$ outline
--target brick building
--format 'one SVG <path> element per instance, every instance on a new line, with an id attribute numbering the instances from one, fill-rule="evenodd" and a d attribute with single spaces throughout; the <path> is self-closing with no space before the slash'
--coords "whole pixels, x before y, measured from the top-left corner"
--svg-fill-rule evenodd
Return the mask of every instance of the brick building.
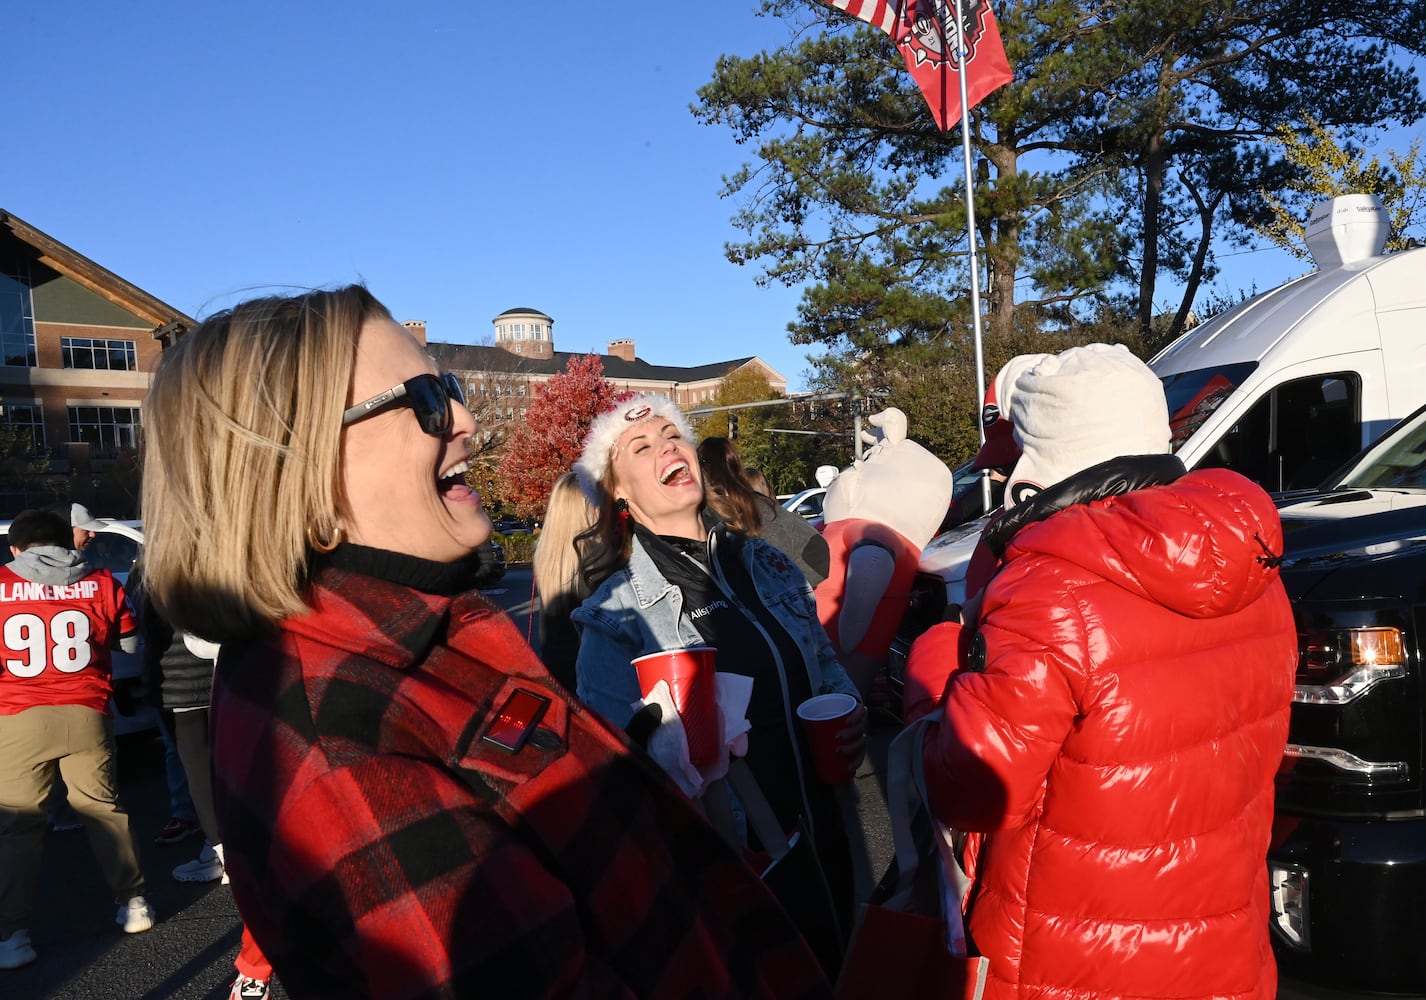
<path id="1" fill-rule="evenodd" d="M 438 364 L 458 375 L 466 385 L 472 409 L 496 425 L 484 431 L 487 439 L 522 419 L 535 387 L 564 370 L 570 359 L 591 353 L 555 351 L 552 318 L 536 309 L 518 308 L 504 311 L 493 320 L 493 346 L 462 345 L 427 341 L 425 323 L 410 321 L 404 325 L 423 341 Z M 623 338 L 608 342 L 607 353 L 599 355 L 606 378 L 620 390 L 657 392 L 669 396 L 685 411 L 710 403 L 729 374 L 749 368 L 757 371 L 778 395 L 786 392 L 786 377 L 756 356 L 689 366 L 655 365 L 637 357 L 635 339 Z"/>
<path id="2" fill-rule="evenodd" d="M 4 210 L 0 210 L 0 516 L 10 517 L 21 509 L 68 497 L 84 503 L 97 515 L 128 519 L 137 516 L 137 479 L 135 459 L 140 405 L 164 340 L 194 325 L 193 319 Z"/>
<path id="3" fill-rule="evenodd" d="M 163 346 L 197 323 L 190 317 L 4 210 L 0 210 L 0 520 L 21 510 L 66 498 L 82 502 L 100 517 L 137 518 L 138 490 L 136 460 L 141 404 Z M 563 370 L 570 359 L 589 353 L 555 351 L 552 318 L 536 310 L 517 307 L 493 319 L 493 347 L 426 342 L 426 324 L 413 320 L 405 324 L 426 346 L 437 363 L 462 377 L 488 447 L 495 447 L 524 414 L 535 387 Z M 660 392 L 687 410 L 710 403 L 729 374 L 746 369 L 756 370 L 776 393 L 786 393 L 786 377 L 756 356 L 689 366 L 655 365 L 637 357 L 634 338 L 609 341 L 607 354 L 600 355 L 606 377 L 621 390 Z"/>

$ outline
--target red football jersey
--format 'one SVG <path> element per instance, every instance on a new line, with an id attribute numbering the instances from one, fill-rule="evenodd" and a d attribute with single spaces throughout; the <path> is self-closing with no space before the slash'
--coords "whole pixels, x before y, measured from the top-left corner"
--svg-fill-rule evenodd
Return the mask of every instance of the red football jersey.
<path id="1" fill-rule="evenodd" d="M 137 632 L 137 624 L 121 584 L 106 570 L 97 570 L 69 585 L 44 585 L 23 579 L 8 566 L 0 567 L 0 714 L 14 714 L 37 705 L 81 705 L 105 712 L 112 687 L 111 648 L 124 636 Z"/>

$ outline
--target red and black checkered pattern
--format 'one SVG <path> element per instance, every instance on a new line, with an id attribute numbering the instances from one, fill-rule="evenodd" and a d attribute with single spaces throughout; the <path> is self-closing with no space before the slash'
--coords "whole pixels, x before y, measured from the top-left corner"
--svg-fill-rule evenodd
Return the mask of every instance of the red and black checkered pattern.
<path id="1" fill-rule="evenodd" d="M 769 893 L 649 760 L 553 682 L 505 615 L 476 594 L 444 599 L 363 575 L 325 568 L 313 582 L 313 613 L 293 620 L 269 640 L 225 647 L 215 679 L 212 734 L 218 814 L 235 895 L 244 918 L 293 998 L 407 998 L 488 996 L 807 997 L 831 995 L 817 962 Z M 480 739 L 494 712 L 517 687 L 551 699 L 537 733 L 515 754 Z"/>

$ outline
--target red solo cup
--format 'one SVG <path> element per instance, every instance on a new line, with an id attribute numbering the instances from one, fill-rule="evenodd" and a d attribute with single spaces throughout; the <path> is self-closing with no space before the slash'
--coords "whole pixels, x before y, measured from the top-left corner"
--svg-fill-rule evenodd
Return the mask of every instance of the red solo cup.
<path id="1" fill-rule="evenodd" d="M 698 766 L 715 763 L 719 755 L 720 728 L 717 707 L 717 689 L 714 646 L 702 646 L 659 651 L 636 658 L 632 662 L 637 674 L 641 692 L 645 699 L 660 680 L 667 682 L 684 727 L 691 762 Z"/>
<path id="2" fill-rule="evenodd" d="M 849 694 L 836 693 L 816 696 L 800 704 L 796 712 L 803 722 L 812 754 L 815 771 L 820 781 L 830 784 L 842 784 L 851 779 L 850 759 L 837 751 L 837 736 L 846 725 L 847 718 L 857 706 L 857 700 Z"/>

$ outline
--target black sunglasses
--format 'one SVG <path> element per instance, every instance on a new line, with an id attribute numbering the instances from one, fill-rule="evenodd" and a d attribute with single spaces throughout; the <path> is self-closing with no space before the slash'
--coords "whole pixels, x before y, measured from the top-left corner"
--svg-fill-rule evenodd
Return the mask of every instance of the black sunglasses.
<path id="1" fill-rule="evenodd" d="M 452 403 L 465 406 L 466 401 L 459 381 L 454 374 L 447 372 L 441 375 L 421 374 L 351 407 L 344 412 L 342 425 L 346 426 L 396 406 L 410 406 L 423 431 L 432 436 L 443 437 L 449 433 L 453 425 Z"/>

